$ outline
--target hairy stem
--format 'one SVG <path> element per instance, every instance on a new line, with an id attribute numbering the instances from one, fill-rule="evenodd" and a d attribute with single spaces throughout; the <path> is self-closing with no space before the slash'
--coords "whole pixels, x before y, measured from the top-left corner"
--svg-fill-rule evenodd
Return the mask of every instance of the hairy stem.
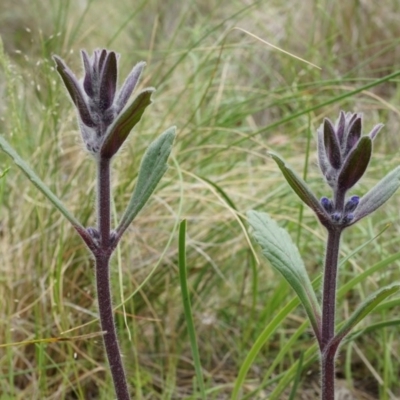
<path id="1" fill-rule="evenodd" d="M 322 400 L 334 400 L 334 380 L 335 374 L 334 363 L 335 351 L 332 352 L 328 345 L 333 338 L 335 333 L 335 319 L 336 297 L 336 288 L 339 252 L 340 240 L 342 232 L 342 228 L 333 226 L 328 229 L 328 235 L 324 274 L 322 308 L 322 320 L 321 351 L 322 355 L 321 362 L 322 388 Z"/>
<path id="2" fill-rule="evenodd" d="M 111 200 L 110 177 L 110 160 L 108 159 L 101 158 L 98 163 L 97 192 L 98 208 L 97 206 L 98 218 L 98 228 L 100 236 L 101 248 L 104 250 L 109 248 L 110 242 L 110 233 L 111 219 L 110 208 Z"/>
<path id="3" fill-rule="evenodd" d="M 321 357 L 321 382 L 322 400 L 335 400 L 335 350 L 329 347 L 323 353 Z"/>
<path id="4" fill-rule="evenodd" d="M 96 264 L 96 281 L 98 302 L 100 319 L 102 330 L 105 332 L 103 337 L 106 352 L 117 397 L 118 400 L 130 400 L 129 392 L 118 343 L 112 307 L 112 302 L 110 286 L 109 263 L 113 248 L 110 242 L 110 233 L 111 219 L 110 208 L 111 200 L 110 177 L 110 159 L 100 159 L 98 165 L 98 185 L 97 189 L 98 205 L 98 229 L 100 236 L 100 241 L 99 246 L 94 252 Z"/>

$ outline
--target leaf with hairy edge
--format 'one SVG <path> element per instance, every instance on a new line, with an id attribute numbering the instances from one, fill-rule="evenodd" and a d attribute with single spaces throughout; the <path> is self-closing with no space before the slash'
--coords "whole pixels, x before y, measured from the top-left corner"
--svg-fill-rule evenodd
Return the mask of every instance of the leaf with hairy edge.
<path id="1" fill-rule="evenodd" d="M 345 161 L 340 172 L 338 179 L 338 187 L 342 190 L 346 191 L 356 184 L 359 181 L 366 170 L 370 160 L 372 152 L 372 139 L 368 136 L 363 136 L 359 141 L 356 147 L 350 152 Z"/>
<path id="2" fill-rule="evenodd" d="M 340 168 L 342 162 L 341 158 L 340 145 L 336 136 L 334 127 L 329 119 L 325 119 L 323 126 L 323 135 L 324 143 L 326 154 L 331 166 L 336 169 Z"/>
<path id="3" fill-rule="evenodd" d="M 388 297 L 397 292 L 400 288 L 400 284 L 394 284 L 382 288 L 372 294 L 360 304 L 353 314 L 346 321 L 329 344 L 328 347 L 330 349 L 338 347 L 343 339 L 351 330 L 380 304 L 384 300 Z"/>
<path id="4" fill-rule="evenodd" d="M 155 89 L 153 88 L 148 88 L 139 93 L 138 95 L 130 105 L 124 109 L 109 128 L 100 151 L 100 156 L 106 158 L 112 158 L 122 145 L 135 125 L 139 122 L 147 106 L 151 104 L 151 96 Z"/>
<path id="5" fill-rule="evenodd" d="M 362 197 L 358 206 L 354 213 L 354 220 L 350 223 L 353 224 L 362 218 L 370 214 L 386 202 L 396 191 L 400 186 L 400 166 L 397 167 L 388 174 L 376 185 Z"/>
<path id="6" fill-rule="evenodd" d="M 52 56 L 56 64 L 57 71 L 61 77 L 70 96 L 74 103 L 78 111 L 80 117 L 83 123 L 89 127 L 95 127 L 95 124 L 92 118 L 88 107 L 85 101 L 80 85 L 78 81 L 70 69 L 66 65 L 60 57 L 56 56 Z"/>
<path id="7" fill-rule="evenodd" d="M 116 102 L 117 106 L 117 113 L 119 113 L 128 101 L 132 93 L 135 89 L 138 83 L 143 70 L 147 63 L 143 62 L 138 62 L 132 70 L 126 79 L 121 88 L 118 94 Z"/>
<path id="8" fill-rule="evenodd" d="M 94 244 L 90 236 L 85 229 L 79 222 L 67 209 L 60 200 L 47 186 L 25 162 L 15 151 L 2 135 L 0 135 L 0 148 L 13 159 L 14 163 L 19 167 L 32 183 L 35 186 L 47 197 L 50 201 L 66 218 L 73 226 L 78 232 L 87 245 L 90 247 Z"/>
<path id="9" fill-rule="evenodd" d="M 321 223 L 325 225 L 325 224 L 330 222 L 330 218 L 325 211 L 319 201 L 315 196 L 308 186 L 305 181 L 298 176 L 292 169 L 288 167 L 282 158 L 276 154 L 269 152 L 270 156 L 274 159 L 284 176 L 286 180 L 292 188 L 302 201 L 306 204 L 315 212 Z"/>
<path id="10" fill-rule="evenodd" d="M 310 280 L 299 252 L 286 230 L 282 229 L 268 214 L 252 210 L 247 213 L 249 223 L 252 229 L 252 235 L 260 246 L 265 257 L 270 261 L 271 265 L 281 273 L 290 286 L 294 289 L 304 306 L 316 336 L 320 341 L 320 324 L 321 314 L 320 307 Z"/>
<path id="11" fill-rule="evenodd" d="M 167 161 L 171 152 L 173 143 L 176 136 L 176 127 L 171 127 L 158 137 L 147 149 L 142 159 L 139 171 L 137 182 L 131 198 L 117 229 L 117 235 L 120 237 L 137 215 L 146 203 L 155 189 L 157 185 L 168 168 Z"/>

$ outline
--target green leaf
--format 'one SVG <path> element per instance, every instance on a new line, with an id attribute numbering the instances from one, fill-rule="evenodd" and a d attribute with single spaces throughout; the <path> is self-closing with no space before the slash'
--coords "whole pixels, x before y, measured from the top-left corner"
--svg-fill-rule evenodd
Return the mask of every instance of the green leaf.
<path id="1" fill-rule="evenodd" d="M 155 89 L 153 88 L 148 88 L 139 93 L 132 103 L 121 112 L 108 130 L 100 151 L 100 156 L 108 159 L 113 157 L 120 148 L 133 128 L 140 120 L 147 106 L 151 104 L 151 96 Z"/>
<path id="2" fill-rule="evenodd" d="M 0 173 L 0 179 L 6 176 L 6 175 L 10 169 L 10 167 L 8 167 Z"/>
<path id="3" fill-rule="evenodd" d="M 66 208 L 59 199 L 45 184 L 36 174 L 15 151 L 2 135 L 0 135 L 0 148 L 13 159 L 14 162 L 37 188 L 48 198 L 51 202 L 71 223 L 77 230 L 79 229 L 85 231 L 85 230 L 78 221 Z"/>
<path id="4" fill-rule="evenodd" d="M 354 219 L 351 224 L 353 224 L 362 218 L 370 214 L 386 202 L 396 191 L 400 185 L 400 166 L 399 166 L 386 175 L 381 181 L 362 197 L 358 206 L 354 213 Z"/>
<path id="5" fill-rule="evenodd" d="M 158 137 L 147 149 L 142 159 L 139 171 L 137 183 L 131 198 L 117 229 L 118 236 L 121 236 L 146 203 L 155 189 L 157 185 L 168 168 L 167 163 L 168 158 L 171 152 L 173 143 L 176 136 L 176 127 L 171 127 Z"/>
<path id="6" fill-rule="evenodd" d="M 74 226 L 80 226 L 80 224 L 73 215 L 69 213 L 69 212 L 58 198 L 45 184 L 25 162 L 15 151 L 2 135 L 0 135 L 0 148 L 13 159 L 14 162 L 22 171 L 37 188 L 49 199 Z"/>
<path id="7" fill-rule="evenodd" d="M 369 296 L 368 298 L 364 300 L 350 317 L 346 321 L 340 329 L 327 347 L 331 348 L 332 346 L 337 347 L 345 336 L 361 321 L 370 313 L 384 300 L 396 292 L 400 289 L 400 284 L 394 284 L 382 288 Z"/>
<path id="8" fill-rule="evenodd" d="M 289 284 L 296 292 L 305 309 L 317 338 L 320 339 L 320 324 L 321 314 L 320 307 L 310 280 L 299 252 L 286 230 L 282 229 L 268 214 L 255 211 L 248 211 L 248 222 L 252 228 L 252 235 L 261 247 L 264 255 L 270 262 L 272 266 L 280 272 Z"/>
<path id="9" fill-rule="evenodd" d="M 194 366 L 197 379 L 197 383 L 202 400 L 206 400 L 205 386 L 197 340 L 196 333 L 191 304 L 191 298 L 188 286 L 187 279 L 186 256 L 186 220 L 182 220 L 179 226 L 179 276 L 184 312 L 192 353 Z"/>
<path id="10" fill-rule="evenodd" d="M 310 189 L 304 180 L 297 175 L 290 167 L 288 167 L 282 158 L 276 154 L 270 152 L 269 154 L 275 161 L 289 184 L 302 201 L 312 209 L 316 214 L 319 219 L 323 225 L 330 223 L 330 219 L 325 211 L 316 197 Z"/>
<path id="11" fill-rule="evenodd" d="M 238 400 L 241 389 L 245 381 L 247 374 L 260 351 L 272 335 L 289 314 L 293 312 L 299 303 L 299 299 L 295 297 L 278 312 L 276 316 L 270 321 L 255 341 L 250 349 L 241 365 L 240 369 L 233 388 L 232 393 L 231 400 Z"/>

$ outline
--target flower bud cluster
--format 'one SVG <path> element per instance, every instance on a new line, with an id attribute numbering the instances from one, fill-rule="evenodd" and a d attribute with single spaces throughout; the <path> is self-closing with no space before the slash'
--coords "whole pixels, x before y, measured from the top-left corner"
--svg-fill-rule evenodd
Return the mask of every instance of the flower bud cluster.
<path id="1" fill-rule="evenodd" d="M 79 81 L 61 58 L 54 56 L 58 72 L 63 80 L 73 102 L 77 109 L 80 128 L 83 140 L 88 151 L 94 154 L 98 154 L 104 142 L 105 138 L 110 132 L 112 123 L 117 120 L 128 101 L 138 82 L 145 64 L 141 62 L 136 65 L 128 76 L 120 90 L 117 93 L 118 63 L 119 56 L 115 52 L 104 49 L 98 49 L 91 58 L 85 50 L 81 52 L 85 73 L 83 80 Z M 120 124 L 126 124 L 127 116 Z M 136 116 L 131 115 L 131 120 Z"/>
<path id="2" fill-rule="evenodd" d="M 359 196 L 352 196 L 346 201 L 343 212 L 336 211 L 334 206 L 334 202 L 326 197 L 322 197 L 320 201 L 321 205 L 330 217 L 332 222 L 336 224 L 346 225 L 353 221 L 354 217 L 354 212 L 359 204 L 360 200 Z"/>
<path id="3" fill-rule="evenodd" d="M 355 113 L 346 113 L 342 112 L 334 125 L 329 119 L 326 119 L 317 132 L 318 136 L 318 150 L 319 166 L 327 182 L 334 191 L 338 190 L 344 193 L 358 182 L 364 173 L 370 160 L 372 151 L 372 141 L 376 136 L 383 126 L 383 124 L 377 124 L 367 136 L 362 136 L 362 115 Z"/>

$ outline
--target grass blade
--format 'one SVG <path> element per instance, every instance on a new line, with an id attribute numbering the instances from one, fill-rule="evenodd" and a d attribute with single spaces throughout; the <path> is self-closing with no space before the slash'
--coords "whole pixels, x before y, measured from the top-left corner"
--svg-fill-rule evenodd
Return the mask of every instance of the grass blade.
<path id="1" fill-rule="evenodd" d="M 301 377 L 301 375 L 303 364 L 304 353 L 302 352 L 300 355 L 298 363 L 298 366 L 295 378 L 292 389 L 290 395 L 289 400 L 295 400 L 295 395 L 296 397 L 297 390 Z"/>
<path id="2" fill-rule="evenodd" d="M 187 282 L 186 257 L 186 220 L 182 220 L 179 227 L 179 276 L 185 317 L 190 341 L 194 365 L 199 389 L 202 399 L 206 400 L 204 381 L 198 348 L 195 329 L 191 307 L 190 297 Z"/>

